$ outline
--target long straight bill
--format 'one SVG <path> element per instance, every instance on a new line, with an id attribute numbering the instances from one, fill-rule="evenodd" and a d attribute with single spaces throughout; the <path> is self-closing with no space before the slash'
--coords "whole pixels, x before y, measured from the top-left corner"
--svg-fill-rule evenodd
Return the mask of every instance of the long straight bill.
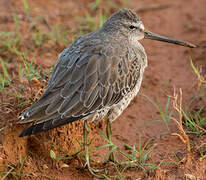
<path id="1" fill-rule="evenodd" d="M 145 30 L 144 32 L 144 36 L 146 39 L 150 39 L 154 40 L 161 41 L 169 43 L 171 43 L 179 45 L 188 47 L 193 48 L 197 47 L 197 46 L 191 43 L 177 40 L 172 38 L 167 37 L 159 35 L 149 31 Z"/>

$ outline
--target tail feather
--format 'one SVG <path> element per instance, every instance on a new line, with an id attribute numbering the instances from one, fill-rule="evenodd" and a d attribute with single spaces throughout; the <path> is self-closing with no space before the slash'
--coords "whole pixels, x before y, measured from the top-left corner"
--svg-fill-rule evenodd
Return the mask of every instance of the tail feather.
<path id="1" fill-rule="evenodd" d="M 56 100 L 59 96 L 59 91 L 51 92 L 45 91 L 44 93 L 39 100 L 26 109 L 25 112 L 22 113 L 20 117 L 21 117 L 21 119 L 19 123 L 25 123 L 30 122 L 34 119 L 36 119 L 40 118 L 45 115 L 45 111 L 48 106 L 51 102 Z"/>
<path id="2" fill-rule="evenodd" d="M 18 123 L 20 124 L 32 122 L 39 121 L 46 118 L 47 117 L 49 116 L 45 113 L 45 111 L 47 107 L 47 105 L 43 107 L 40 107 L 42 108 L 36 110 L 31 113 L 30 109 L 28 109 L 20 116 L 21 118 L 19 122 Z"/>
<path id="3" fill-rule="evenodd" d="M 59 118 L 49 120 L 44 122 L 35 124 L 30 126 L 31 127 L 26 128 L 20 133 L 19 137 L 22 137 L 34 134 L 39 133 L 43 131 L 46 131 L 51 129 L 56 128 L 63 125 L 73 122 L 82 118 L 84 117 L 70 117 L 62 119 L 60 118 L 62 117 L 57 117 Z"/>

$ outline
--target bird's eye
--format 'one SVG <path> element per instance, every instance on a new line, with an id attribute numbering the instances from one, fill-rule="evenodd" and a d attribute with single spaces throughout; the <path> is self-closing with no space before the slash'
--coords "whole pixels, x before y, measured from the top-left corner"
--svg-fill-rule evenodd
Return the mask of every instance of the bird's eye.
<path id="1" fill-rule="evenodd" d="M 130 25 L 129 28 L 131 29 L 135 29 L 136 27 L 132 25 Z"/>

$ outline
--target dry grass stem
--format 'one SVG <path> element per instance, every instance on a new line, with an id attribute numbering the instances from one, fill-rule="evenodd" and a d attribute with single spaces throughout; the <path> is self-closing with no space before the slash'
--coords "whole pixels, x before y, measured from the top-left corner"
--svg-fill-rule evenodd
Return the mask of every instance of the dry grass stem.
<path id="1" fill-rule="evenodd" d="M 182 121 L 183 117 L 182 110 L 182 91 L 180 88 L 179 92 L 179 96 L 178 93 L 177 95 L 174 89 L 173 104 L 173 108 L 178 112 L 179 118 L 178 120 L 173 117 L 172 116 L 172 120 L 176 123 L 178 128 L 182 135 L 181 135 L 177 133 L 173 133 L 172 135 L 178 136 L 186 146 L 187 150 L 188 160 L 192 159 L 191 158 L 191 150 L 190 145 L 189 138 L 185 132 L 183 128 Z"/>

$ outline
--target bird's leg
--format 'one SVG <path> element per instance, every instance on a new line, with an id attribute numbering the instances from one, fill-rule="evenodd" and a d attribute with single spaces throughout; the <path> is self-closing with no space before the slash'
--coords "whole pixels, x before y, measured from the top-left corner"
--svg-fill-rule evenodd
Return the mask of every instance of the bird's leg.
<path id="1" fill-rule="evenodd" d="M 101 176 L 94 173 L 96 173 L 104 171 L 105 170 L 94 170 L 94 169 L 90 167 L 89 154 L 89 148 L 88 144 L 89 145 L 87 141 L 88 137 L 89 129 L 87 125 L 87 120 L 84 120 L 83 133 L 84 142 L 85 156 L 86 161 L 85 166 L 86 167 L 87 165 L 88 169 L 92 175 L 98 178 L 104 178 L 104 176 Z"/>
<path id="2" fill-rule="evenodd" d="M 106 131 L 107 137 L 109 141 L 110 143 L 111 141 L 112 132 L 111 129 L 111 123 L 108 117 L 107 122 Z M 110 156 L 109 154 L 109 159 L 107 160 L 114 162 L 115 162 L 115 157 L 113 152 L 111 152 Z M 112 146 L 110 146 L 109 149 L 109 151 L 114 147 Z"/>

